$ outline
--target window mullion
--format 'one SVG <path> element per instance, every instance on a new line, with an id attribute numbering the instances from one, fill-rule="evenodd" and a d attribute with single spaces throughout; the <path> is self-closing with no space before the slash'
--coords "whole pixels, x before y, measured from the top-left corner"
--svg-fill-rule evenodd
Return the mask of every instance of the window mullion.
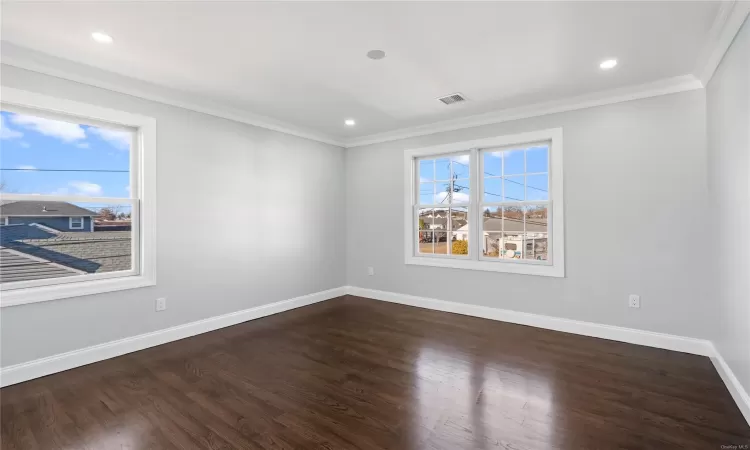
<path id="1" fill-rule="evenodd" d="M 469 218 L 470 222 L 468 229 L 469 233 L 469 246 L 470 259 L 478 261 L 481 250 L 480 222 L 481 218 L 481 213 L 478 207 L 479 201 L 479 197 L 483 195 L 483 181 L 482 177 L 483 163 L 479 158 L 479 150 L 475 148 L 470 150 L 470 183 L 471 189 L 474 194 L 470 196 Z"/>

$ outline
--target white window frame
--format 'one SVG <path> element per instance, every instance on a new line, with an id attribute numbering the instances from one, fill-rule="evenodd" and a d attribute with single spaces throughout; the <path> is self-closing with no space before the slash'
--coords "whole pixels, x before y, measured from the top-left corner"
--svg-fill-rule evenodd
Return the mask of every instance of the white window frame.
<path id="1" fill-rule="evenodd" d="M 0 285 L 0 307 L 4 307 L 156 285 L 156 122 L 153 118 L 69 100 L 2 86 L 0 106 L 3 110 L 24 112 L 54 119 L 64 117 L 82 124 L 97 126 L 107 125 L 135 130 L 133 142 L 130 153 L 130 194 L 128 198 L 48 196 L 0 193 L 0 200 L 26 200 L 73 201 L 84 203 L 130 204 L 132 214 L 132 254 L 133 268 L 126 271 L 86 274 L 42 280 L 19 281 Z"/>
<path id="2" fill-rule="evenodd" d="M 406 150 L 404 157 L 404 215 L 405 263 L 409 265 L 418 265 L 557 277 L 565 277 L 564 232 L 563 149 L 562 128 L 550 129 L 469 141 Z M 482 241 L 475 236 L 481 236 L 482 212 L 480 206 L 484 203 L 482 194 L 484 179 L 480 157 L 482 149 L 494 149 L 500 147 L 517 147 L 541 142 L 549 142 L 549 156 L 548 246 L 550 257 L 548 261 L 487 258 L 482 255 Z M 418 161 L 468 152 L 470 156 L 470 184 L 469 221 L 469 256 L 429 255 L 418 253 L 417 225 L 419 208 L 430 207 L 419 205 L 419 190 Z M 519 203 L 534 204 L 539 202 L 528 201 Z"/>
<path id="3" fill-rule="evenodd" d="M 2 225 L 9 225 L 9 217 L 5 216 L 7 217 L 4 217 L 0 218 L 0 221 L 2 221 Z"/>
<path id="4" fill-rule="evenodd" d="M 74 230 L 83 230 L 84 228 L 85 222 L 85 218 L 83 217 L 71 217 L 73 216 L 69 217 L 69 229 Z M 74 219 L 80 219 L 80 226 L 74 226 Z"/>

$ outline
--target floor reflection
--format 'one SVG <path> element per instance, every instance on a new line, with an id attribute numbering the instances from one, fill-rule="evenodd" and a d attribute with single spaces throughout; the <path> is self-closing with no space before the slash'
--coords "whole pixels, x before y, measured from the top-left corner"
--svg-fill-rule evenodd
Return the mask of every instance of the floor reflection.
<path id="1" fill-rule="evenodd" d="M 486 449 L 519 444 L 535 447 L 555 441 L 555 426 L 553 393 L 554 379 L 540 371 L 502 361 L 487 363 L 488 355 L 478 353 L 466 353 L 466 348 L 422 347 L 415 362 L 415 399 L 418 409 L 415 413 L 418 417 L 421 426 L 414 428 L 414 441 L 424 448 L 454 448 Z M 513 437 L 512 442 L 507 441 L 509 435 Z"/>

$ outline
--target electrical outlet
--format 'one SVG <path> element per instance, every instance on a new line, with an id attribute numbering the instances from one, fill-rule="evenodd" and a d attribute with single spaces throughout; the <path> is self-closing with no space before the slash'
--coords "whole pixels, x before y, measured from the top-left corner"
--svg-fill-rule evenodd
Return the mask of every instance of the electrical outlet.
<path id="1" fill-rule="evenodd" d="M 167 306 L 166 302 L 166 298 L 158 298 L 156 301 L 156 311 L 158 312 L 166 310 Z"/>
<path id="2" fill-rule="evenodd" d="M 368 267 L 368 274 L 369 276 L 373 276 L 375 273 L 374 267 Z"/>
<path id="3" fill-rule="evenodd" d="M 634 308 L 640 308 L 640 297 L 639 295 L 631 294 L 629 297 L 629 307 Z"/>

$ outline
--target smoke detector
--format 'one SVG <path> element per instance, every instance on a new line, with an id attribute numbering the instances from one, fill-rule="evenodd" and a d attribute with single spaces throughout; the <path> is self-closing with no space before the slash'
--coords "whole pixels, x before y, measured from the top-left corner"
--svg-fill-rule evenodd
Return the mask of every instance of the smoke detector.
<path id="1" fill-rule="evenodd" d="M 438 98 L 438 100 L 447 105 L 449 105 L 457 103 L 466 101 L 466 98 L 460 93 L 455 93 L 449 95 Z"/>

